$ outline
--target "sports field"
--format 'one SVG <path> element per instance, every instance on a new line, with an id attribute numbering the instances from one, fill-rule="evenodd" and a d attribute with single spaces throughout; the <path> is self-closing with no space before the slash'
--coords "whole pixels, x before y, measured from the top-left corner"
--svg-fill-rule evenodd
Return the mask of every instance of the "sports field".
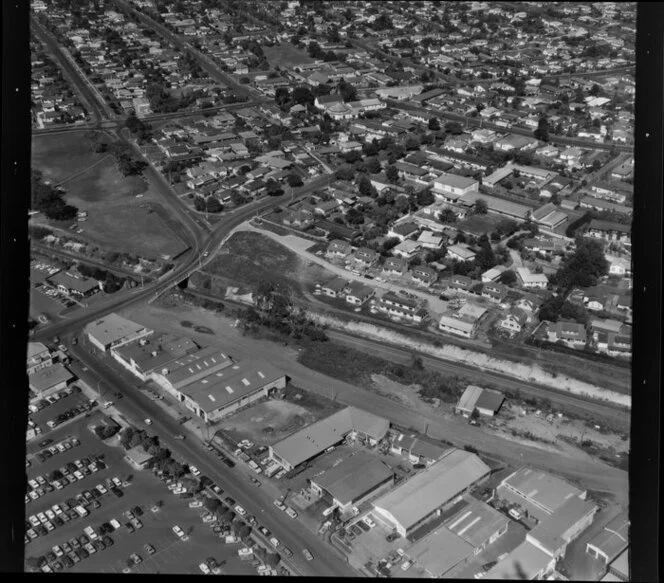
<path id="1" fill-rule="evenodd" d="M 264 53 L 271 67 L 293 65 L 309 64 L 315 61 L 304 51 L 296 48 L 290 43 L 282 43 L 273 47 L 264 47 Z"/>

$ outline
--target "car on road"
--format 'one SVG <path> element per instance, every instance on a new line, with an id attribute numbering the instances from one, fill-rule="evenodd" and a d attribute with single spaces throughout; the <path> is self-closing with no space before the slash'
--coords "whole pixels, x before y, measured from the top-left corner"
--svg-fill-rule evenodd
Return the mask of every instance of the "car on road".
<path id="1" fill-rule="evenodd" d="M 290 517 L 294 519 L 296 519 L 298 515 L 292 508 L 288 507 L 285 510 L 286 514 Z"/>
<path id="2" fill-rule="evenodd" d="M 104 401 L 103 407 L 106 409 L 112 406 L 115 403 L 112 401 L 106 401 L 105 403 Z"/>
<path id="3" fill-rule="evenodd" d="M 209 251 L 205 251 L 203 254 L 203 257 L 208 257 L 209 255 Z"/>
<path id="4" fill-rule="evenodd" d="M 276 548 L 278 548 L 280 546 L 280 542 L 276 537 L 272 537 L 271 539 L 270 537 L 270 543 Z"/>
<path id="5" fill-rule="evenodd" d="M 259 480 L 252 476 L 251 478 L 250 476 L 250 482 L 251 480 L 252 484 L 258 487 L 260 487 L 262 484 Z"/>
<path id="6" fill-rule="evenodd" d="M 184 440 L 185 438 L 185 436 L 181 434 L 176 434 L 174 437 L 174 439 L 179 440 Z"/>
<path id="7" fill-rule="evenodd" d="M 224 500 L 225 503 L 232 507 L 233 506 L 236 504 L 235 500 L 229 496 L 227 496 Z"/>
<path id="8" fill-rule="evenodd" d="M 215 484 L 211 486 L 212 491 L 219 496 L 223 494 L 223 489 L 218 486 L 218 485 Z"/>
<path id="9" fill-rule="evenodd" d="M 146 418 L 144 421 L 146 425 L 150 426 L 152 424 L 152 420 L 150 418 Z"/>
<path id="10" fill-rule="evenodd" d="M 307 549 L 303 549 L 303 551 L 302 551 L 305 557 L 308 561 L 312 561 L 314 558 L 311 552 Z"/>
<path id="11" fill-rule="evenodd" d="M 234 508 L 237 513 L 241 516 L 245 516 L 247 513 L 245 509 L 241 506 L 240 505 L 236 505 Z"/>
<path id="12" fill-rule="evenodd" d="M 190 465 L 189 468 L 192 475 L 196 477 L 200 476 L 201 473 L 196 466 Z"/>
<path id="13" fill-rule="evenodd" d="M 280 500 L 276 499 L 278 500 L 274 500 L 273 504 L 280 510 L 284 511 L 286 510 L 286 506 Z"/>
<path id="14" fill-rule="evenodd" d="M 293 553 L 289 547 L 284 547 L 283 546 L 282 551 L 288 558 L 291 558 L 293 555 Z"/>
<path id="15" fill-rule="evenodd" d="M 259 526 L 258 530 L 267 538 L 269 538 L 271 534 L 271 531 L 267 528 L 264 526 Z"/>

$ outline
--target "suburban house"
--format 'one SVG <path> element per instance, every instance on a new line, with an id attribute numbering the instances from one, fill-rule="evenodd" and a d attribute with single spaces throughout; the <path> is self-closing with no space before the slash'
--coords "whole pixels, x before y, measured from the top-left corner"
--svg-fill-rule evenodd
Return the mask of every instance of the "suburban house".
<path id="1" fill-rule="evenodd" d="M 82 276 L 76 276 L 68 272 L 59 272 L 47 279 L 53 285 L 57 287 L 58 291 L 65 294 L 85 298 L 91 296 L 100 290 L 100 283 L 94 279 Z"/>
<path id="2" fill-rule="evenodd" d="M 411 238 L 419 232 L 419 227 L 416 223 L 412 222 L 403 222 L 393 226 L 388 232 L 386 236 L 397 238 L 401 241 Z"/>
<path id="3" fill-rule="evenodd" d="M 547 328 L 548 340 L 551 342 L 556 342 L 561 341 L 574 347 L 586 346 L 587 338 L 586 330 L 584 326 L 575 322 L 561 321 L 554 323 L 549 323 Z"/>
<path id="4" fill-rule="evenodd" d="M 629 226 L 612 222 L 592 219 L 584 235 L 592 237 L 601 238 L 610 241 L 616 241 L 623 242 L 627 244 L 631 244 L 631 230 Z"/>
<path id="5" fill-rule="evenodd" d="M 518 308 L 512 308 L 498 323 L 498 327 L 509 332 L 511 335 L 520 333 L 528 321 L 528 316 L 525 311 Z"/>
<path id="6" fill-rule="evenodd" d="M 382 270 L 384 274 L 389 275 L 403 275 L 408 269 L 408 262 L 406 259 L 399 257 L 388 257 L 384 262 Z"/>
<path id="7" fill-rule="evenodd" d="M 360 282 L 353 281 L 348 284 L 346 288 L 346 302 L 359 306 L 362 305 L 375 295 L 375 290 L 372 288 Z"/>
<path id="8" fill-rule="evenodd" d="M 529 289 L 546 289 L 549 283 L 546 275 L 542 274 L 532 273 L 527 267 L 518 267 L 516 270 L 520 285 Z"/>
<path id="9" fill-rule="evenodd" d="M 339 258 L 343 258 L 347 257 L 351 254 L 352 250 L 352 246 L 346 241 L 335 239 L 330 242 L 327 248 L 326 254 L 328 257 Z"/>
<path id="10" fill-rule="evenodd" d="M 473 338 L 477 333 L 480 323 L 489 310 L 476 304 L 466 303 L 457 311 L 448 311 L 442 315 L 439 324 L 439 330 L 467 338 Z"/>
<path id="11" fill-rule="evenodd" d="M 420 235 L 417 240 L 417 243 L 421 245 L 422 247 L 430 249 L 440 249 L 445 241 L 445 237 L 437 235 L 430 231 L 422 231 Z"/>
<path id="12" fill-rule="evenodd" d="M 347 284 L 346 280 L 340 277 L 336 277 L 326 283 L 321 285 L 320 288 L 321 292 L 330 297 L 336 298 L 344 295 Z"/>
<path id="13" fill-rule="evenodd" d="M 470 192 L 474 192 L 478 190 L 479 183 L 474 179 L 451 174 L 443 174 L 434 180 L 433 185 L 432 193 L 438 197 L 451 202 L 455 202 L 460 197 Z"/>
<path id="14" fill-rule="evenodd" d="M 495 302 L 499 303 L 503 301 L 507 295 L 509 288 L 503 284 L 492 282 L 485 282 L 482 288 L 481 297 L 486 298 Z"/>
<path id="15" fill-rule="evenodd" d="M 27 359 L 27 374 L 30 375 L 39 370 L 53 365 L 53 357 L 49 348 L 42 343 L 36 342 L 28 342 Z"/>
<path id="16" fill-rule="evenodd" d="M 409 240 L 408 239 L 402 241 L 391 250 L 393 254 L 406 259 L 411 259 L 420 252 L 421 248 L 420 244 L 415 241 Z"/>
<path id="17" fill-rule="evenodd" d="M 472 261 L 476 258 L 476 254 L 468 245 L 461 243 L 452 245 L 447 248 L 447 257 L 455 260 L 464 262 L 468 261 Z"/>
<path id="18" fill-rule="evenodd" d="M 420 309 L 417 301 L 409 298 L 398 295 L 391 291 L 387 291 L 381 298 L 373 302 L 376 309 L 387 314 L 396 319 L 406 319 L 416 323 L 421 322 L 427 315 L 426 310 Z"/>
<path id="19" fill-rule="evenodd" d="M 353 257 L 356 263 L 361 266 L 366 267 L 370 267 L 376 264 L 380 257 L 379 253 L 369 248 L 364 247 L 356 250 Z"/>
<path id="20" fill-rule="evenodd" d="M 468 292 L 475 283 L 471 278 L 467 276 L 458 275 L 454 275 L 446 281 L 448 290 L 460 292 Z"/>
<path id="21" fill-rule="evenodd" d="M 438 272 L 433 268 L 423 265 L 419 265 L 412 268 L 411 272 L 411 276 L 414 282 L 428 287 L 437 281 L 438 277 Z"/>

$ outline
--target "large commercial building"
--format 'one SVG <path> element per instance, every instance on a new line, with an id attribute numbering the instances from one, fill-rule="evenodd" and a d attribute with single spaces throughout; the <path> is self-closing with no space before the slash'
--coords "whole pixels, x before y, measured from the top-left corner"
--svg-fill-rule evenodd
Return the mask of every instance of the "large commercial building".
<path id="1" fill-rule="evenodd" d="M 30 375 L 39 370 L 53 365 L 53 358 L 49 349 L 49 348 L 42 343 L 36 342 L 29 342 L 27 352 L 27 373 Z"/>
<path id="2" fill-rule="evenodd" d="M 266 361 L 244 361 L 218 370 L 177 390 L 177 397 L 184 405 L 207 423 L 214 422 L 247 405 L 263 397 L 267 397 L 277 389 L 283 389 L 286 385 L 286 375 L 281 371 Z"/>
<path id="3" fill-rule="evenodd" d="M 310 485 L 312 491 L 330 504 L 335 506 L 344 512 L 388 488 L 393 484 L 394 476 L 392 470 L 381 461 L 367 452 L 359 450 L 356 454 L 346 459 L 338 465 L 328 470 L 321 475 L 311 478 Z"/>
<path id="4" fill-rule="evenodd" d="M 422 472 L 411 478 L 395 489 L 374 502 L 375 512 L 395 529 L 404 538 L 417 527 L 445 508 L 457 497 L 490 474 L 490 468 L 474 454 L 458 449 L 451 449 L 438 461 Z"/>
<path id="5" fill-rule="evenodd" d="M 575 487 L 562 479 L 542 471 L 527 467 L 523 467 L 504 479 L 496 490 L 497 496 L 510 502 L 517 504 L 529 515 L 540 521 L 552 515 L 571 498 L 576 497 L 585 499 L 587 493 Z"/>
<path id="6" fill-rule="evenodd" d="M 36 371 L 29 376 L 29 387 L 39 398 L 43 398 L 65 388 L 75 379 L 74 375 L 63 365 L 59 363 Z"/>
<path id="7" fill-rule="evenodd" d="M 113 313 L 85 326 L 84 331 L 91 343 L 103 351 L 118 347 L 143 337 L 150 335 L 153 331 L 139 324 L 122 317 L 115 313 Z"/>
<path id="8" fill-rule="evenodd" d="M 389 429 L 389 421 L 365 411 L 350 406 L 324 419 L 318 421 L 287 437 L 269 448 L 269 456 L 287 470 L 291 470 L 321 454 L 328 448 L 342 442 L 348 435 L 354 435 L 374 444 L 384 438 Z"/>
<path id="9" fill-rule="evenodd" d="M 142 338 L 138 340 L 124 345 L 112 350 L 111 353 L 116 360 L 139 378 L 144 381 L 151 377 L 151 372 L 160 372 L 176 359 L 200 351 L 199 347 L 192 339 L 185 337 L 178 337 L 168 334 L 146 338 Z"/>
<path id="10" fill-rule="evenodd" d="M 501 537 L 507 530 L 510 521 L 506 516 L 487 504 L 470 496 L 464 496 L 464 505 L 452 516 L 444 522 L 446 528 L 460 537 L 474 548 L 473 554 L 477 555 Z"/>
<path id="11" fill-rule="evenodd" d="M 189 384 L 231 366 L 233 362 L 229 356 L 217 346 L 210 346 L 175 359 L 163 365 L 162 369 L 151 372 L 153 380 L 177 397 L 179 390 Z"/>
<path id="12" fill-rule="evenodd" d="M 456 534 L 444 527 L 440 527 L 418 541 L 408 550 L 408 557 L 432 578 L 442 578 L 447 573 L 464 562 L 475 553 L 473 547 Z"/>

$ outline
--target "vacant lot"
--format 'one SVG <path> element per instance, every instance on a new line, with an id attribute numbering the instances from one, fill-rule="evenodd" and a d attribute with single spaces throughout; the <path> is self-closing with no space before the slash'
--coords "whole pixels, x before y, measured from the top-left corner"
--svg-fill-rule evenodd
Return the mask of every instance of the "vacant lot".
<path id="1" fill-rule="evenodd" d="M 314 63 L 313 59 L 309 57 L 307 53 L 294 47 L 291 43 L 282 43 L 273 47 L 264 47 L 264 53 L 269 63 L 272 67 L 277 66 L 281 66 L 307 64 Z"/>
<path id="2" fill-rule="evenodd" d="M 155 212 L 151 212 L 148 203 L 160 200 L 156 187 L 140 176 L 124 176 L 118 171 L 113 155 L 96 154 L 91 151 L 83 133 L 72 136 L 47 136 L 36 138 L 33 142 L 32 164 L 34 168 L 43 172 L 45 179 L 58 182 L 71 177 L 64 185 L 66 192 L 65 201 L 88 213 L 86 221 L 79 223 L 83 236 L 100 245 L 113 250 L 128 252 L 155 259 L 165 255 L 176 256 L 186 248 L 183 242 Z M 40 216 L 38 222 L 50 222 Z"/>
<path id="3" fill-rule="evenodd" d="M 485 214 L 483 215 L 474 215 L 458 223 L 457 227 L 461 230 L 477 236 L 479 236 L 485 233 L 490 233 L 495 230 L 496 226 L 506 219 L 503 217 L 491 214 Z"/>
<path id="4" fill-rule="evenodd" d="M 97 154 L 91 151 L 87 141 L 84 137 L 85 132 L 77 132 L 69 134 L 64 134 L 33 136 L 31 157 L 33 167 L 43 172 L 44 178 L 55 183 L 59 182 L 72 175 L 85 169 L 103 158 L 107 154 Z"/>
<path id="5" fill-rule="evenodd" d="M 294 253 L 265 236 L 250 232 L 237 232 L 229 239 L 214 260 L 204 268 L 204 272 L 213 275 L 219 275 L 235 282 L 257 288 L 261 282 L 274 282 L 299 292 L 299 287 L 296 283 L 299 277 L 300 260 Z"/>

